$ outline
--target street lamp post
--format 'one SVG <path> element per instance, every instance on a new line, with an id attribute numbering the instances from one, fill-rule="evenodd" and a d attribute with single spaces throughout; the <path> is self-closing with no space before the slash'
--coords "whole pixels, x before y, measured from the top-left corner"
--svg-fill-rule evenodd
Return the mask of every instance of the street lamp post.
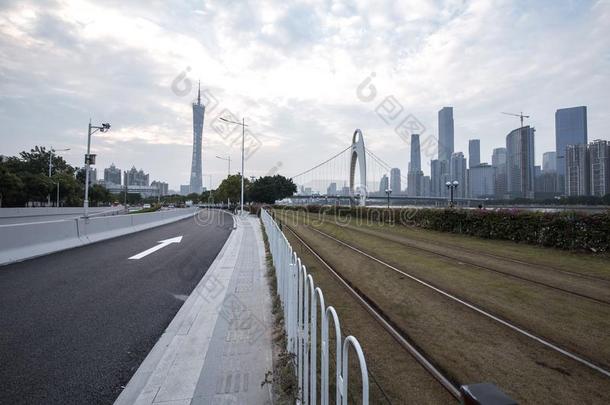
<path id="1" fill-rule="evenodd" d="M 48 177 L 51 178 L 52 174 L 52 161 L 54 152 L 67 151 L 71 150 L 68 148 L 56 150 L 51 146 L 51 147 L 49 151 L 49 166 Z M 49 192 L 48 197 L 48 205 L 50 205 L 50 199 L 51 197 Z"/>
<path id="2" fill-rule="evenodd" d="M 230 155 L 227 155 L 227 157 L 223 157 L 216 155 L 216 158 L 223 160 L 228 162 L 228 176 L 230 176 L 231 168 L 231 159 Z M 243 171 L 243 168 L 242 169 Z"/>
<path id="3" fill-rule="evenodd" d="M 56 183 L 57 187 L 56 201 L 56 205 L 59 209 L 59 195 L 60 191 L 59 186 L 59 181 Z"/>
<path id="4" fill-rule="evenodd" d="M 95 162 L 90 153 L 91 135 L 98 131 L 103 132 L 107 132 L 110 128 L 110 123 L 104 123 L 100 126 L 92 126 L 90 119 L 88 127 L 87 152 L 85 156 L 85 187 L 84 210 L 84 217 L 88 219 L 89 198 L 88 200 L 89 192 L 89 175 L 90 165 Z"/>
<path id="5" fill-rule="evenodd" d="M 459 187 L 459 182 L 456 180 L 452 181 L 454 182 L 447 181 L 446 183 L 446 187 L 450 190 L 450 207 L 453 207 L 454 205 L 454 189 L 457 189 L 458 185 Z"/>
<path id="6" fill-rule="evenodd" d="M 245 118 L 243 118 L 241 123 L 225 119 L 221 117 L 220 120 L 237 125 L 240 125 L 242 128 L 242 136 L 241 159 L 241 190 L 240 203 L 241 213 L 243 213 L 244 195 L 244 155 L 245 133 L 245 127 L 247 126 L 245 123 Z"/>
<path id="7" fill-rule="evenodd" d="M 390 195 L 392 192 L 392 190 L 390 189 L 386 189 L 385 192 L 387 195 L 387 206 L 389 210 L 390 207 Z"/>

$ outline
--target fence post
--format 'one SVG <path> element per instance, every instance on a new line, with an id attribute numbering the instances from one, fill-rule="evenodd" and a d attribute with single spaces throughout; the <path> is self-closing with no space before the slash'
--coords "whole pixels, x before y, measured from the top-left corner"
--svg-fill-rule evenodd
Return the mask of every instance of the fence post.
<path id="1" fill-rule="evenodd" d="M 313 295 L 314 301 L 311 310 L 311 318 L 312 316 L 311 325 L 312 342 L 311 344 L 312 348 L 311 363 L 311 378 L 312 382 L 311 387 L 311 404 L 315 405 L 317 401 L 317 314 L 317 303 L 319 303 L 320 309 L 320 320 L 322 324 L 325 320 L 325 304 L 323 294 L 320 288 L 316 287 Z"/>
<path id="2" fill-rule="evenodd" d="M 366 363 L 362 349 L 356 338 L 350 335 L 345 340 L 343 344 L 342 359 L 342 380 L 343 384 L 342 395 L 342 404 L 347 405 L 348 389 L 348 372 L 349 360 L 348 362 L 349 345 L 351 344 L 354 348 L 358 357 L 361 372 L 362 386 L 362 405 L 368 405 L 369 401 L 369 394 L 368 373 Z"/>
<path id="3" fill-rule="evenodd" d="M 334 307 L 330 306 L 325 311 L 324 320 L 322 324 L 322 356 L 321 363 L 322 379 L 321 384 L 322 404 L 327 405 L 329 401 L 329 350 L 330 346 L 329 337 L 329 327 L 328 323 L 331 317 L 332 318 L 335 330 L 336 349 L 335 386 L 336 384 L 335 394 L 335 404 L 340 404 L 341 397 L 340 392 L 341 385 L 340 381 L 341 365 L 341 334 L 340 323 Z"/>

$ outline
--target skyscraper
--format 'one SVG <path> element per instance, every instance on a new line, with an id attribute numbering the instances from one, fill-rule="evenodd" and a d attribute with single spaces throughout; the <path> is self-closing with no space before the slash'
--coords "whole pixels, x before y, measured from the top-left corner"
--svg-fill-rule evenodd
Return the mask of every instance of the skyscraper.
<path id="1" fill-rule="evenodd" d="M 588 140 L 587 127 L 587 110 L 586 106 L 579 106 L 570 108 L 558 109 L 555 114 L 556 149 L 557 159 L 556 169 L 558 174 L 557 179 L 557 191 L 562 194 L 566 194 L 566 160 L 565 160 L 566 146 L 571 145 L 586 144 Z"/>
<path id="2" fill-rule="evenodd" d="M 121 169 L 117 169 L 113 162 L 110 167 L 105 169 L 104 170 L 104 182 L 107 184 L 111 183 L 117 185 L 121 185 Z"/>
<path id="3" fill-rule="evenodd" d="M 386 174 L 384 174 L 381 179 L 380 182 L 379 188 L 379 192 L 385 194 L 386 190 L 390 189 L 389 188 L 389 180 Z"/>
<path id="4" fill-rule="evenodd" d="M 534 198 L 535 183 L 534 166 L 534 138 L 535 128 L 527 126 L 513 130 L 506 136 L 507 164 L 507 193 L 510 198 Z"/>
<path id="5" fill-rule="evenodd" d="M 143 169 L 137 170 L 133 165 L 130 171 L 124 171 L 124 181 L 123 186 L 149 186 L 149 174 L 144 173 Z"/>
<path id="6" fill-rule="evenodd" d="M 565 150 L 566 178 L 566 194 L 569 196 L 585 196 L 590 195 L 590 180 L 589 176 L 590 172 L 587 144 L 578 144 L 574 145 L 568 145 Z"/>
<path id="7" fill-rule="evenodd" d="M 408 165 L 407 182 L 408 180 L 407 189 L 407 194 L 410 196 L 422 196 L 422 185 L 423 173 L 421 169 L 421 165 L 420 142 L 418 134 L 411 134 L 411 159 Z"/>
<path id="8" fill-rule="evenodd" d="M 553 152 L 545 152 L 543 155 L 542 171 L 548 172 L 551 171 L 556 172 L 556 165 L 557 161 L 556 156 L 557 158 L 556 152 L 552 151 Z"/>
<path id="9" fill-rule="evenodd" d="M 435 159 L 430 161 L 431 169 L 431 174 L 430 195 L 434 197 L 441 197 L 441 191 L 444 187 L 441 182 L 442 173 L 441 172 L 441 160 Z"/>
<path id="10" fill-rule="evenodd" d="M 458 180 L 459 184 L 457 188 L 454 192 L 454 196 L 458 198 L 466 198 L 467 182 L 467 169 L 466 160 L 462 152 L 456 152 L 451 155 L 450 166 L 450 181 L 454 181 Z"/>
<path id="11" fill-rule="evenodd" d="M 393 195 L 398 195 L 402 193 L 401 186 L 401 172 L 399 168 L 392 168 L 390 172 L 390 188 L 392 191 Z"/>
<path id="12" fill-rule="evenodd" d="M 197 102 L 192 104 L 193 112 L 193 143 L 192 162 L 190 180 L 190 193 L 202 193 L 202 131 L 204 119 L 205 106 L 201 104 L 201 97 L 200 86 L 199 84 Z"/>
<path id="13" fill-rule="evenodd" d="M 603 196 L 610 193 L 610 142 L 603 140 L 596 140 L 589 144 L 590 182 L 590 194 L 596 196 Z"/>
<path id="14" fill-rule="evenodd" d="M 327 195 L 329 195 L 333 196 L 337 195 L 337 186 L 336 182 L 331 182 L 327 188 Z"/>
<path id="15" fill-rule="evenodd" d="M 493 197 L 495 194 L 495 168 L 486 163 L 485 163 L 469 168 L 468 173 L 468 196 L 472 198 L 482 198 Z"/>
<path id="16" fill-rule="evenodd" d="M 506 198 L 507 190 L 507 150 L 503 147 L 493 149 L 492 160 L 492 166 L 495 170 L 495 194 L 496 198 L 501 199 Z"/>
<path id="17" fill-rule="evenodd" d="M 454 150 L 454 132 L 453 107 L 443 107 L 438 113 L 439 140 L 438 151 L 438 159 L 442 161 L 449 161 Z"/>
<path id="18" fill-rule="evenodd" d="M 480 140 L 478 139 L 472 139 L 470 140 L 469 141 L 469 146 L 468 167 L 471 168 L 479 165 L 481 161 L 480 158 Z"/>

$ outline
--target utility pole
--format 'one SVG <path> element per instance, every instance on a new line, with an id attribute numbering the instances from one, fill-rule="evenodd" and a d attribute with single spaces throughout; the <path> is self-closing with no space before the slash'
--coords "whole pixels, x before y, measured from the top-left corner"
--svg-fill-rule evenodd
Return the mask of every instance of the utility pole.
<path id="1" fill-rule="evenodd" d="M 49 150 L 49 164 L 48 177 L 51 178 L 52 174 L 52 161 L 54 152 L 59 151 L 69 151 L 70 149 L 71 148 L 67 148 L 58 150 L 53 149 L 52 145 Z M 50 205 L 50 192 L 48 195 L 48 205 Z"/>
<path id="2" fill-rule="evenodd" d="M 221 117 L 220 120 L 225 122 L 234 124 L 242 126 L 242 136 L 241 159 L 241 188 L 240 205 L 241 211 L 243 214 L 244 192 L 244 157 L 245 135 L 245 127 L 247 126 L 245 123 L 245 118 L 242 118 L 242 122 L 231 121 Z"/>
<path id="3" fill-rule="evenodd" d="M 102 132 L 107 132 L 110 128 L 110 123 L 104 123 L 100 126 L 92 126 L 90 119 L 88 127 L 87 152 L 85 156 L 85 187 L 84 210 L 84 217 L 88 219 L 89 199 L 89 175 L 90 165 L 95 163 L 95 155 L 90 155 L 91 135 L 98 131 Z"/>

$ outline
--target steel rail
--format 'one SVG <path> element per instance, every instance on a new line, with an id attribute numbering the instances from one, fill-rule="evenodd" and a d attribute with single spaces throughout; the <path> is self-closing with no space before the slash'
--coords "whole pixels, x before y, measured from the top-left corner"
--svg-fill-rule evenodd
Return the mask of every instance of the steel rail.
<path id="1" fill-rule="evenodd" d="M 425 355 L 409 342 L 405 338 L 402 333 L 395 328 L 364 298 L 364 294 L 358 292 L 338 273 L 322 258 L 289 226 L 284 224 L 287 229 L 322 263 L 335 279 L 340 282 L 343 286 L 374 319 L 406 350 L 423 366 L 425 370 L 429 373 L 455 398 L 459 400 L 462 398 L 458 387 L 450 380 L 433 364 L 429 361 Z"/>
<path id="2" fill-rule="evenodd" d="M 540 343 L 548 348 L 576 361 L 600 373 L 607 377 L 610 377 L 610 371 L 598 365 L 587 359 L 569 351 L 512 323 L 477 306 L 459 298 L 433 285 L 399 269 L 367 253 L 317 229 L 309 227 L 312 230 L 366 257 L 390 269 L 415 281 L 452 300 L 469 308 L 474 311 L 499 323 L 523 335 Z"/>

